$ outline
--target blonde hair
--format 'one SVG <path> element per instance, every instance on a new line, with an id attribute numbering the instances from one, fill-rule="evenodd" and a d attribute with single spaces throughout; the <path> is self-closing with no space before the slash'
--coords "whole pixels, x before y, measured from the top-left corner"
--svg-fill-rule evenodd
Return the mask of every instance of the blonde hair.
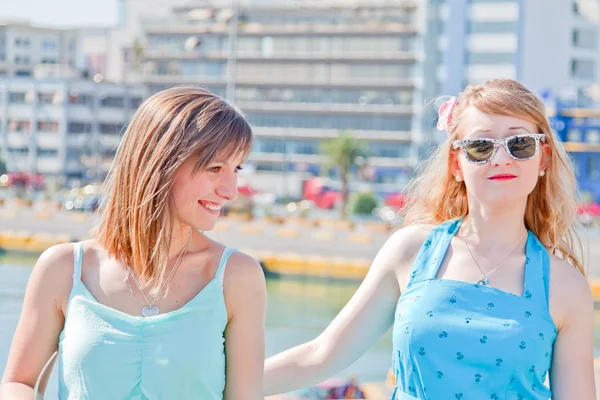
<path id="1" fill-rule="evenodd" d="M 155 94 L 143 103 L 134 115 L 127 129 L 104 187 L 105 200 L 101 208 L 101 220 L 92 233 L 110 255 L 123 263 L 154 290 L 162 290 L 166 274 L 166 267 L 175 212 L 171 200 L 171 190 L 176 172 L 187 159 L 195 159 L 194 173 L 206 168 L 218 158 L 226 160 L 239 155 L 247 156 L 252 146 L 252 134 L 251 127 L 239 111 L 211 92 L 197 87 L 175 87 Z"/>
<path id="2" fill-rule="evenodd" d="M 576 210 L 577 186 L 572 163 L 562 143 L 554 138 L 542 101 L 524 86 L 514 80 L 492 80 L 482 84 L 469 85 L 459 96 L 450 122 L 448 138 L 436 148 L 430 158 L 420 167 L 417 177 L 407 186 L 408 204 L 403 210 L 404 218 L 404 226 L 419 224 L 436 225 L 448 220 L 465 217 L 468 213 L 467 192 L 464 184 L 457 182 L 451 172 L 451 143 L 463 135 L 465 122 L 462 116 L 466 109 L 472 106 L 484 113 L 516 117 L 534 123 L 540 133 L 546 133 L 546 143 L 550 146 L 551 152 L 547 173 L 544 178 L 540 179 L 532 192 L 528 197 L 524 219 L 527 229 L 534 233 L 551 254 L 557 255 L 569 262 L 585 275 L 581 241 L 576 231 Z M 574 253 L 576 247 L 579 254 Z"/>

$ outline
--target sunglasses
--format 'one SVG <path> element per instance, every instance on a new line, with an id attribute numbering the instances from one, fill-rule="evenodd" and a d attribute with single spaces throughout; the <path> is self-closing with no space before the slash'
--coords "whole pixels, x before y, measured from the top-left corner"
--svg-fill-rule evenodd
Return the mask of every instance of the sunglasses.
<path id="1" fill-rule="evenodd" d="M 461 148 L 465 156 L 469 162 L 477 164 L 484 164 L 490 161 L 496 153 L 498 148 L 503 145 L 508 154 L 514 159 L 519 161 L 523 161 L 531 159 L 535 156 L 538 150 L 540 141 L 545 141 L 545 134 L 524 134 L 507 137 L 503 139 L 479 138 L 457 140 L 453 142 L 453 149 Z"/>

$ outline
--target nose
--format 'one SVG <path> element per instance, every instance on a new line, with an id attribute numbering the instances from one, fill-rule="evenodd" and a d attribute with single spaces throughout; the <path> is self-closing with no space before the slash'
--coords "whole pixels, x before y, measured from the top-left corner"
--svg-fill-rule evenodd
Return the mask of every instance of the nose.
<path id="1" fill-rule="evenodd" d="M 507 165 L 512 163 L 513 159 L 509 154 L 506 149 L 504 145 L 500 145 L 496 152 L 492 158 L 491 162 L 493 166 Z"/>
<path id="2" fill-rule="evenodd" d="M 238 189 L 237 174 L 233 173 L 228 173 L 222 175 L 216 190 L 217 194 L 228 201 L 235 201 L 238 197 Z"/>

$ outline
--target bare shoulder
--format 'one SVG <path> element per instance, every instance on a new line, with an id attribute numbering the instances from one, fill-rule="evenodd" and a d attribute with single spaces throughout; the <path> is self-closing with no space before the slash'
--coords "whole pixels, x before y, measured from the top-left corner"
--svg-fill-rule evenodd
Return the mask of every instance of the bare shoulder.
<path id="1" fill-rule="evenodd" d="M 49 299 L 55 299 L 61 306 L 61 311 L 64 311 L 70 293 L 72 288 L 72 279 L 74 263 L 73 258 L 74 243 L 65 243 L 52 246 L 43 252 L 38 259 L 31 274 L 30 280 L 30 284 L 37 294 Z"/>
<path id="2" fill-rule="evenodd" d="M 379 253 L 394 264 L 410 262 L 414 259 L 434 227 L 426 225 L 412 225 L 400 229 L 393 234 L 386 242 Z"/>
<path id="3" fill-rule="evenodd" d="M 246 254 L 236 251 L 230 256 L 225 270 L 223 284 L 226 304 L 230 320 L 235 315 L 237 315 L 237 310 L 245 310 L 242 312 L 254 312 L 263 313 L 266 308 L 266 301 L 267 293 L 265 277 L 262 268 L 257 260 Z"/>
<path id="4" fill-rule="evenodd" d="M 257 260 L 246 254 L 235 250 L 229 259 L 225 271 L 225 285 L 239 287 L 239 286 L 246 287 L 263 287 L 265 284 L 265 277 L 261 266 Z"/>
<path id="5" fill-rule="evenodd" d="M 585 276 L 575 267 L 563 259 L 551 254 L 550 265 L 550 307 L 557 312 L 557 325 L 561 325 L 570 316 L 580 313 L 585 310 L 593 308 L 593 300 L 589 283 Z"/>

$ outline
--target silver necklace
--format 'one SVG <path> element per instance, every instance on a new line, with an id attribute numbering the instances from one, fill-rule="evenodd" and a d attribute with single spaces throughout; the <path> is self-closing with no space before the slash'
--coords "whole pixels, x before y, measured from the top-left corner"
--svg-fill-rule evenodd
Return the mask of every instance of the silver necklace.
<path id="1" fill-rule="evenodd" d="M 519 248 L 523 241 L 527 236 L 527 232 L 524 237 L 520 240 L 516 247 L 498 264 L 490 271 L 486 273 L 482 270 L 472 253 L 466 241 L 459 236 L 459 238 L 465 245 L 471 257 L 479 271 L 482 275 L 481 279 L 477 281 L 478 285 L 486 286 L 489 284 L 489 280 L 488 276 L 500 268 L 509 257 Z"/>
<path id="2" fill-rule="evenodd" d="M 125 280 L 132 295 L 140 307 L 140 303 L 134 293 L 129 281 L 129 277 L 132 278 L 138 290 L 142 295 L 147 303 L 141 307 L 141 313 L 143 317 L 150 317 L 158 315 L 160 311 L 159 307 L 155 304 L 161 293 L 160 292 L 156 294 L 151 303 L 148 299 L 141 288 L 138 280 L 129 267 L 126 267 Z M 191 231 L 185 246 L 181 251 L 175 264 L 165 282 L 164 287 L 168 287 L 174 276 L 181 262 L 183 255 L 187 249 L 192 235 Z"/>

